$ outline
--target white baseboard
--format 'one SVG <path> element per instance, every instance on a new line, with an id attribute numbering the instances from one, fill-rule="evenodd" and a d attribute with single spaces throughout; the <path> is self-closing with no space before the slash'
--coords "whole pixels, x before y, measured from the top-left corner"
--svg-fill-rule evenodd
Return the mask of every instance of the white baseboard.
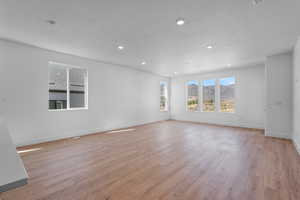
<path id="1" fill-rule="evenodd" d="M 97 133 L 101 133 L 105 132 L 119 129 L 123 129 L 132 127 L 144 125 L 162 121 L 168 120 L 170 119 L 161 119 L 163 120 L 158 120 L 146 122 L 141 123 L 139 122 L 132 123 L 128 125 L 125 125 L 115 126 L 111 128 L 99 128 L 87 130 L 83 130 L 66 132 L 63 133 L 58 136 L 48 137 L 43 138 L 35 139 L 28 141 L 18 143 L 14 144 L 17 146 L 15 147 L 20 147 L 24 146 L 37 144 L 41 143 L 54 141 L 64 139 L 83 136 L 92 134 Z"/>
<path id="2" fill-rule="evenodd" d="M 294 138 L 293 142 L 296 149 L 300 156 L 300 145 Z"/>
<path id="3" fill-rule="evenodd" d="M 238 127 L 243 128 L 260 129 L 264 129 L 264 126 L 261 124 L 252 123 L 244 122 L 240 122 L 224 121 L 220 122 L 216 121 L 212 122 L 208 121 L 189 120 L 178 118 L 170 118 L 173 120 L 184 121 L 189 122 L 202 123 L 218 125 L 225 126 Z"/>
<path id="4" fill-rule="evenodd" d="M 16 147 L 20 147 L 24 146 L 37 144 L 46 142 L 55 141 L 57 140 L 70 138 L 80 136 L 88 135 L 93 133 L 109 131 L 102 129 L 99 128 L 95 129 L 89 130 L 73 131 L 69 133 L 67 132 L 61 134 L 58 136 L 47 137 L 43 138 L 35 139 L 23 142 L 18 143 L 17 142 Z"/>
<path id="5" fill-rule="evenodd" d="M 280 132 L 274 132 L 273 130 L 271 134 L 270 131 L 265 131 L 265 136 L 270 137 L 282 139 L 286 139 L 290 140 L 292 139 L 291 137 L 292 133 L 287 133 L 287 132 L 283 134 L 281 133 L 283 132 L 278 133 Z"/>

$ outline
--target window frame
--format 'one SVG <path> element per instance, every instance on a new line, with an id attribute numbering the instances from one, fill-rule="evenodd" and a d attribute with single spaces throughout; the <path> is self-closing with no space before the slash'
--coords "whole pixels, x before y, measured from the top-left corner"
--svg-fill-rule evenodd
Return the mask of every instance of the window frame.
<path id="1" fill-rule="evenodd" d="M 189 112 L 196 113 L 201 111 L 201 96 L 203 95 L 200 95 L 201 87 L 201 81 L 196 80 L 194 79 L 195 80 L 190 80 L 186 81 L 185 88 L 186 91 L 185 100 L 186 111 Z M 194 111 L 193 110 L 189 110 L 188 105 L 188 99 L 189 95 L 188 92 L 188 88 L 189 84 L 188 83 L 192 81 L 196 81 L 198 85 L 198 109 Z"/>
<path id="2" fill-rule="evenodd" d="M 160 109 L 160 112 L 168 112 L 169 110 L 169 97 L 168 82 L 166 81 L 160 81 L 159 84 L 160 82 L 159 87 L 159 92 L 162 92 L 161 91 L 161 85 L 163 84 L 165 87 L 165 96 L 164 96 L 166 100 L 165 105 L 165 109 L 163 110 Z M 162 96 L 161 93 L 160 94 L 160 100 Z"/>
<path id="3" fill-rule="evenodd" d="M 201 112 L 206 113 L 214 113 L 219 111 L 218 104 L 218 94 L 219 86 L 218 82 L 219 84 L 218 78 L 206 78 L 201 80 L 201 98 L 202 96 L 201 101 Z M 215 83 L 214 88 L 214 109 L 215 107 L 214 111 L 205 111 L 204 108 L 204 101 L 203 103 L 204 97 L 203 93 L 204 89 L 204 85 L 203 82 L 207 80 L 214 80 Z"/>
<path id="4" fill-rule="evenodd" d="M 237 102 L 236 99 L 236 84 L 237 86 L 236 76 L 232 75 L 228 75 L 223 76 L 218 79 L 219 81 L 218 80 L 219 84 L 218 82 L 219 90 L 219 104 L 218 102 L 219 111 L 220 113 L 229 114 L 235 114 L 237 109 L 236 102 Z M 225 112 L 221 111 L 221 79 L 225 79 L 226 78 L 234 78 L 235 83 L 234 84 L 234 99 L 233 97 L 234 101 L 234 112 Z"/>
<path id="5" fill-rule="evenodd" d="M 48 63 L 48 111 L 53 112 L 68 111 L 87 110 L 88 110 L 88 69 L 83 67 L 58 62 L 50 61 Z M 50 70 L 49 70 L 51 66 L 50 65 L 52 64 L 60 66 L 66 70 L 67 82 L 67 108 L 63 109 L 49 109 L 49 80 Z M 70 69 L 80 69 L 85 70 L 84 86 L 84 95 L 85 93 L 84 99 L 84 103 L 85 103 L 84 107 L 72 108 L 70 108 L 70 79 L 69 75 L 70 73 Z"/>

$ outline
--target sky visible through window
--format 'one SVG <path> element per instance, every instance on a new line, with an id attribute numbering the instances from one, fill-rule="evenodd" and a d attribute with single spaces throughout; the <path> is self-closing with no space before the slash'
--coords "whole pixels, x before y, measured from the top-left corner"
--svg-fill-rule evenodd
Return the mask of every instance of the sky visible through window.
<path id="1" fill-rule="evenodd" d="M 220 79 L 220 111 L 223 112 L 228 112 L 232 113 L 235 112 L 235 78 L 233 77 L 226 77 L 228 78 L 224 78 Z"/>
<path id="2" fill-rule="evenodd" d="M 215 80 L 213 79 L 209 80 L 204 80 L 203 82 L 203 86 L 214 86 L 215 84 Z"/>
<path id="3" fill-rule="evenodd" d="M 191 84 L 198 85 L 198 81 L 192 80 L 190 81 L 188 81 L 188 85 L 193 85 Z"/>
<path id="4" fill-rule="evenodd" d="M 226 85 L 230 85 L 235 84 L 235 78 L 233 77 L 228 77 L 230 78 L 226 78 L 220 79 L 220 84 L 225 86 Z"/>

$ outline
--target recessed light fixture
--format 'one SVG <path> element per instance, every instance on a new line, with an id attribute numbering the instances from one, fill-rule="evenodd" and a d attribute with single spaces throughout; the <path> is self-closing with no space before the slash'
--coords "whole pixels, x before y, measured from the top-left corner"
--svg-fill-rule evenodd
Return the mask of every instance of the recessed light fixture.
<path id="1" fill-rule="evenodd" d="M 214 47 L 212 45 L 208 45 L 207 48 L 208 49 L 212 49 Z"/>
<path id="2" fill-rule="evenodd" d="M 231 67 L 232 65 L 231 64 L 227 64 L 227 67 Z"/>
<path id="3" fill-rule="evenodd" d="M 124 48 L 124 46 L 119 45 L 118 48 L 119 50 L 123 50 Z"/>
<path id="4" fill-rule="evenodd" d="M 178 74 L 178 72 L 174 72 L 174 74 Z"/>
<path id="5" fill-rule="evenodd" d="M 51 25 L 57 24 L 56 23 L 56 21 L 54 20 L 45 20 L 45 22 Z"/>
<path id="6" fill-rule="evenodd" d="M 176 20 L 176 24 L 179 26 L 181 26 L 185 24 L 185 20 L 183 18 L 179 18 Z"/>
<path id="7" fill-rule="evenodd" d="M 145 65 L 146 65 L 146 62 L 144 61 L 140 64 Z"/>

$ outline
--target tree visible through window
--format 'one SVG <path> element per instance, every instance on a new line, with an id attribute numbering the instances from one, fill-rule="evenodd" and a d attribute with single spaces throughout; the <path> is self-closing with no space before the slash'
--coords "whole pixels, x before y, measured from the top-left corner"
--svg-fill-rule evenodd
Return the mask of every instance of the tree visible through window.
<path id="1" fill-rule="evenodd" d="M 166 82 L 160 82 L 160 111 L 167 111 L 168 109 L 168 99 L 167 84 Z"/>
<path id="2" fill-rule="evenodd" d="M 203 111 L 206 112 L 211 112 L 215 111 L 215 89 L 216 83 L 215 79 L 210 79 L 212 80 L 204 80 L 202 86 L 203 84 Z"/>
<path id="3" fill-rule="evenodd" d="M 197 111 L 199 107 L 199 83 L 196 81 L 192 80 L 187 82 L 187 110 L 190 111 Z"/>
<path id="4" fill-rule="evenodd" d="M 224 78 L 220 79 L 220 111 L 223 112 L 235 112 L 235 100 L 234 102 L 235 94 L 235 78 L 233 77 L 227 77 L 229 78 Z"/>

